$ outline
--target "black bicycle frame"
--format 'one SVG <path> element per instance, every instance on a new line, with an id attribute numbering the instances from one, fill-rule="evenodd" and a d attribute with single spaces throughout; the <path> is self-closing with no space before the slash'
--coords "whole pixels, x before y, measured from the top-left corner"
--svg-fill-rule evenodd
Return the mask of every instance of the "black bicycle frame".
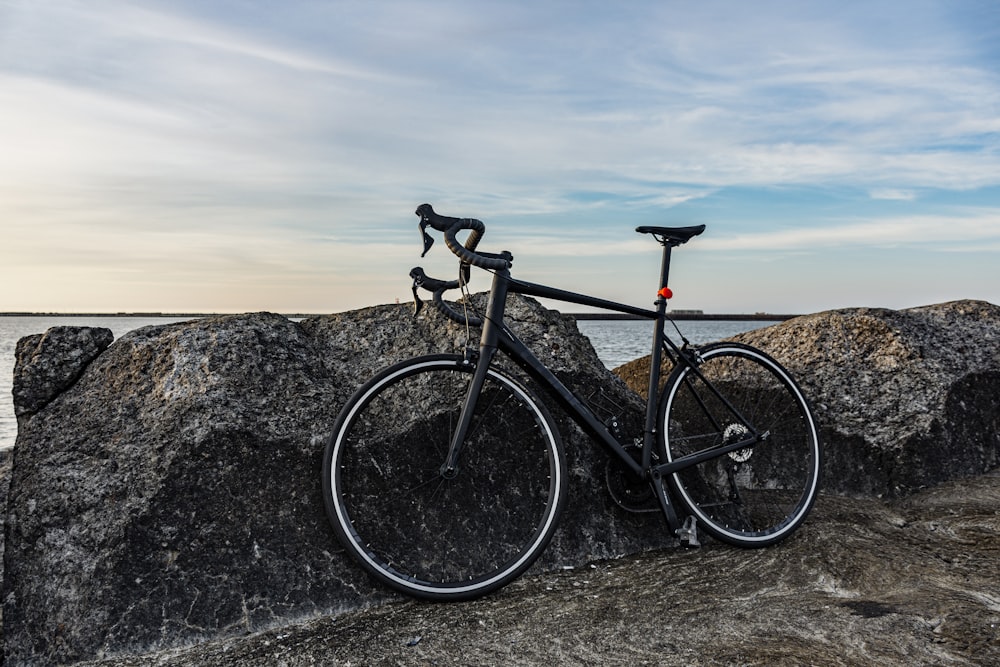
<path id="1" fill-rule="evenodd" d="M 619 458 L 632 473 L 643 479 L 656 479 L 726 453 L 752 446 L 764 438 L 753 427 L 709 382 L 705 383 L 749 430 L 751 436 L 740 441 L 690 454 L 667 463 L 652 465 L 652 456 L 656 442 L 661 372 L 660 368 L 664 352 L 676 363 L 684 364 L 700 377 L 696 362 L 665 334 L 666 298 L 658 294 L 654 311 L 512 278 L 506 268 L 494 272 L 493 282 L 483 321 L 477 365 L 451 445 L 449 455 L 441 469 L 441 474 L 447 477 L 457 474 L 461 448 L 466 436 L 479 395 L 496 351 L 501 350 L 536 381 L 549 389 L 576 422 Z M 560 381 L 504 323 L 506 301 L 509 293 L 549 299 L 623 313 L 655 321 L 651 353 L 649 387 L 645 418 L 641 462 L 635 461 L 594 412 Z M 657 495 L 671 528 L 680 526 L 672 505 L 657 483 Z M 659 286 L 666 286 L 668 282 L 671 248 L 668 243 L 664 247 Z"/>

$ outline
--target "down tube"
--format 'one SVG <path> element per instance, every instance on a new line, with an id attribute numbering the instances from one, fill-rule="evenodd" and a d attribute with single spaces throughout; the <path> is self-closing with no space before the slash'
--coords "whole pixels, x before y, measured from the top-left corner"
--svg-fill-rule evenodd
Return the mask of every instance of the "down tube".
<path id="1" fill-rule="evenodd" d="M 623 464 L 639 477 L 643 476 L 643 468 L 629 456 L 621 445 L 586 405 L 581 402 L 562 382 L 535 357 L 528 347 L 506 328 L 502 328 L 499 333 L 499 343 L 502 350 L 534 379 L 542 385 L 548 387 L 570 415 L 582 428 L 592 435 L 603 445 L 620 458 Z"/>

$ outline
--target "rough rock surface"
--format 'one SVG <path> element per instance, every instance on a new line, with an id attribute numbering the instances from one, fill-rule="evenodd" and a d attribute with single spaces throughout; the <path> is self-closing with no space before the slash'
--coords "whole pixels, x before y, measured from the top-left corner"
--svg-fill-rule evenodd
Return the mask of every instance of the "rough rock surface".
<path id="1" fill-rule="evenodd" d="M 318 475 L 326 436 L 348 395 L 379 368 L 405 357 L 464 346 L 467 332 L 434 313 L 415 321 L 403 306 L 386 306 L 294 323 L 278 315 L 260 314 L 214 318 L 137 330 L 121 338 L 92 360 L 76 381 L 23 421 L 16 444 L 9 497 L 3 594 L 6 665 L 58 663 L 254 631 L 298 618 L 341 612 L 394 598 L 348 562 L 334 538 L 323 508 Z M 604 491 L 604 455 L 563 417 L 560 421 L 571 472 L 570 504 L 541 566 L 576 565 L 672 543 L 658 514 L 635 515 L 617 511 Z M 606 386 L 621 404 L 635 401 L 622 382 L 606 371 L 572 321 L 524 299 L 511 305 L 511 324 L 554 370 L 582 386 Z M 27 364 L 16 368 L 21 386 L 31 385 Z"/>
<path id="2" fill-rule="evenodd" d="M 523 661 L 612 659 L 620 637 L 633 638 L 640 647 L 624 651 L 638 662 L 666 656 L 716 655 L 705 663 L 752 662 L 753 651 L 795 664 L 810 652 L 853 645 L 848 661 L 901 651 L 937 662 L 996 650 L 998 605 L 996 476 L 968 487 L 988 500 L 963 504 L 907 505 L 824 497 L 802 533 L 776 549 L 748 553 L 714 546 L 700 552 L 670 553 L 528 580 L 478 603 L 445 607 L 398 603 L 344 615 L 350 611 L 398 599 L 370 582 L 342 555 L 323 512 L 318 473 L 325 436 L 350 392 L 380 367 L 415 354 L 464 347 L 466 331 L 435 316 L 412 321 L 402 306 L 386 306 L 294 323 L 272 314 L 233 316 L 138 330 L 117 341 L 86 364 L 82 374 L 20 423 L 11 476 L 3 585 L 5 665 L 59 664 L 160 650 L 153 664 L 310 664 L 332 661 L 396 661 L 489 662 L 520 654 L 506 636 L 525 637 Z M 975 310 L 983 328 L 953 322 L 965 310 L 931 307 L 894 329 L 871 323 L 868 329 L 843 325 L 840 347 L 826 342 L 839 325 L 837 317 L 786 330 L 767 346 L 802 378 L 817 405 L 828 438 L 844 384 L 831 388 L 847 372 L 875 373 L 882 355 L 905 361 L 866 381 L 876 389 L 856 400 L 878 396 L 878 384 L 895 377 L 895 389 L 934 393 L 934 382 L 951 377 L 925 369 L 951 367 L 926 349 L 915 360 L 890 346 L 923 321 L 926 341 L 956 342 L 937 329 L 958 328 L 993 346 L 962 395 L 948 381 L 937 389 L 965 411 L 972 452 L 993 450 L 979 465 L 996 465 L 995 307 L 985 304 Z M 556 410 L 570 460 L 571 496 L 560 530 L 536 572 L 615 558 L 670 544 L 660 517 L 620 512 L 604 490 L 604 455 Z M 604 387 L 612 400 L 625 406 L 628 432 L 635 428 L 635 397 L 602 366 L 570 320 L 520 299 L 510 309 L 512 326 L 553 370 L 577 386 Z M 865 479 L 853 492 L 897 496 L 920 486 L 896 481 L 898 456 L 863 457 L 864 471 L 846 464 L 843 480 Z M 871 411 L 866 447 L 895 454 L 909 433 L 882 425 L 896 417 Z M 938 440 L 939 450 L 965 461 L 966 440 Z M 781 344 L 814 365 L 848 368 L 797 368 Z M 772 624 L 766 612 L 774 604 L 791 610 Z M 449 622 L 472 644 L 449 643 Z M 175 648 L 205 640 L 204 655 Z M 925 470 L 932 482 L 959 474 Z M 501 635 L 483 639 L 494 618 Z M 899 400 L 879 403 L 886 411 L 902 409 Z M 921 599 L 923 580 L 936 582 Z M 852 639 L 846 628 L 871 632 Z M 832 488 L 843 490 L 835 469 Z M 593 614 L 610 624 L 606 633 Z"/>
<path id="3" fill-rule="evenodd" d="M 945 480 L 981 473 L 1000 464 L 1000 306 L 980 301 L 966 300 L 898 311 L 866 308 L 825 311 L 733 337 L 767 351 L 792 372 L 810 399 L 820 426 L 825 459 L 823 490 L 851 495 L 899 497 Z M 631 387 L 644 393 L 648 375 L 648 357 L 615 369 Z"/>
<path id="4" fill-rule="evenodd" d="M 91 663 L 92 667 L 229 667 L 343 665 L 663 665 L 826 666 L 998 665 L 1000 654 L 1000 475 L 996 474 L 954 481 L 897 501 L 821 497 L 806 525 L 787 541 L 770 549 L 743 551 L 713 543 L 697 550 L 665 550 L 522 579 L 496 594 L 471 603 L 441 605 L 406 602 L 286 626 L 248 636 L 228 638 L 178 650 Z"/>
<path id="5" fill-rule="evenodd" d="M 0 554 L 2 554 L 4 543 L 3 536 L 5 531 L 6 519 L 6 500 L 9 486 L 12 460 L 11 452 L 10 448 L 5 450 L 0 450 L 0 507 L 4 507 L 4 511 L 0 511 Z M 2 556 L 0 559 L 0 581 L 2 581 L 4 572 Z M 2 622 L 2 608 L 0 608 L 0 622 Z"/>
<path id="6" fill-rule="evenodd" d="M 18 341 L 15 353 L 17 370 L 13 384 L 13 395 L 16 415 L 19 421 L 31 416 L 76 381 L 89 363 L 112 343 L 113 335 L 109 329 L 101 328 L 61 326 L 51 328 L 45 333 L 25 337 Z"/>

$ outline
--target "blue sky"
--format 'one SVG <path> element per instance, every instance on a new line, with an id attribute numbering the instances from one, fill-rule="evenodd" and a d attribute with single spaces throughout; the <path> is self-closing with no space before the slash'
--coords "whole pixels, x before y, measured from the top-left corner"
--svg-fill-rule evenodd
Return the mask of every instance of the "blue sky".
<path id="1" fill-rule="evenodd" d="M 416 263 L 444 278 L 456 271 L 442 243 L 422 260 L 413 209 L 425 200 L 447 215 L 478 217 L 489 225 L 483 248 L 514 252 L 516 276 L 647 306 L 654 298 L 659 246 L 631 231 L 639 224 L 707 224 L 708 231 L 675 254 L 672 307 L 721 312 L 806 312 L 850 306 L 906 307 L 962 298 L 1000 299 L 1000 3 L 957 0 L 933 2 L 544 2 L 317 2 L 0 0 L 0 311 L 331 312 L 410 298 L 408 272 Z M 472 286 L 489 286 L 484 274 Z"/>

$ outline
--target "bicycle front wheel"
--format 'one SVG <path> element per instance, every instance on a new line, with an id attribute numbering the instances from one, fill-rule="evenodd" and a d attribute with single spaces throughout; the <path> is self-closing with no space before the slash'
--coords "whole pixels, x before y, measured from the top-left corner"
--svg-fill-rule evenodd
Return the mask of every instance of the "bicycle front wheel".
<path id="1" fill-rule="evenodd" d="M 343 409 L 325 451 L 323 478 L 326 507 L 337 536 L 362 567 L 386 585 L 414 597 L 438 600 L 472 599 L 503 586 L 525 571 L 543 551 L 554 532 L 565 494 L 566 468 L 560 440 L 552 418 L 529 390 L 499 370 L 491 369 L 481 392 L 455 474 L 441 472 L 475 368 L 453 355 L 436 355 L 407 360 L 384 371 L 363 386 Z"/>
<path id="2" fill-rule="evenodd" d="M 785 538 L 802 523 L 815 501 L 820 477 L 821 453 L 818 432 L 806 399 L 789 373 L 765 353 L 740 343 L 719 343 L 700 349 L 697 369 L 679 364 L 669 379 L 660 407 L 661 443 L 666 460 L 672 462 L 695 453 L 747 440 L 755 432 L 765 437 L 752 446 L 725 453 L 675 473 L 668 480 L 682 503 L 710 535 L 728 543 L 745 547 L 767 546 Z"/>

